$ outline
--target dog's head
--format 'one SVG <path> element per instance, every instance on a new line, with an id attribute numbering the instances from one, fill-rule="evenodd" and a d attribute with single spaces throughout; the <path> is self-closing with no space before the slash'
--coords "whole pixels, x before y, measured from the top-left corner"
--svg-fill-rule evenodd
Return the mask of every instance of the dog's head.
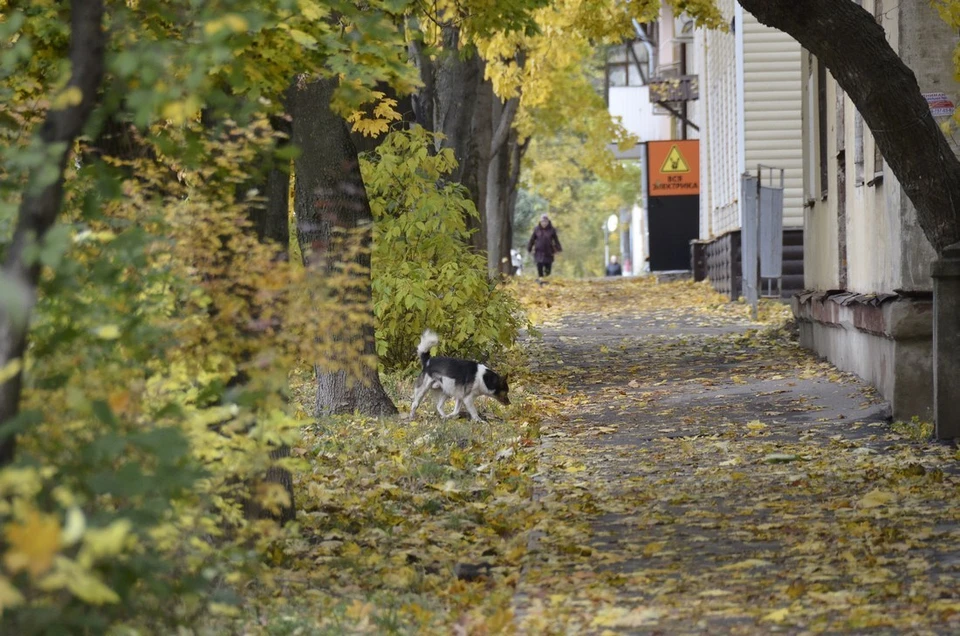
<path id="1" fill-rule="evenodd" d="M 505 375 L 499 378 L 498 386 L 495 388 L 493 396 L 496 400 L 507 406 L 511 405 L 508 394 L 509 390 L 507 376 Z"/>
<path id="2" fill-rule="evenodd" d="M 505 405 L 510 405 L 508 394 L 509 390 L 508 383 L 506 375 L 502 376 L 486 368 L 483 374 L 483 381 L 489 395 L 498 401 Z"/>

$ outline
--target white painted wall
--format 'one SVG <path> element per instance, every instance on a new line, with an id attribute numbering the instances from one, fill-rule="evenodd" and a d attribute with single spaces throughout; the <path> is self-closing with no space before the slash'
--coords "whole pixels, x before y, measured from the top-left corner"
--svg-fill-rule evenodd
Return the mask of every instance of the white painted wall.
<path id="1" fill-rule="evenodd" d="M 630 86 L 628 87 L 610 87 L 608 109 L 612 116 L 620 118 L 621 124 L 630 132 L 638 136 L 641 141 L 646 141 L 657 137 L 653 137 L 658 133 L 657 122 L 654 118 L 652 105 L 649 99 L 649 88 L 645 86 Z"/>

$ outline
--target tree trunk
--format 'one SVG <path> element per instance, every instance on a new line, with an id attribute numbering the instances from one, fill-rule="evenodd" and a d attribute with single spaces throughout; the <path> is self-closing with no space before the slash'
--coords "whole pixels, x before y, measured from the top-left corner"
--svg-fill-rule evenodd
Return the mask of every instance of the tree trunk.
<path id="1" fill-rule="evenodd" d="M 459 168 L 450 175 L 450 180 L 462 184 L 468 191 L 481 216 L 481 220 L 466 218 L 468 230 L 475 230 L 470 241 L 476 250 L 480 251 L 486 248 L 482 218 L 484 212 L 479 174 L 484 164 L 478 155 L 480 150 L 477 143 L 475 121 L 483 76 L 482 61 L 476 53 L 465 55 L 459 45 L 459 27 L 445 25 L 442 29 L 443 50 L 435 66 L 435 105 L 436 131 L 445 135 L 440 146 L 453 149 Z"/>
<path id="2" fill-rule="evenodd" d="M 869 127 L 884 157 L 917 211 L 918 222 L 930 242 L 939 254 L 947 246 L 960 241 L 960 164 L 922 96 L 914 73 L 890 46 L 881 27 L 870 14 L 854 2 L 830 0 L 737 0 L 762 23 L 787 33 L 825 64 L 842 89 L 847 93 Z"/>
<path id="3" fill-rule="evenodd" d="M 487 231 L 488 273 L 492 278 L 502 273 L 508 273 L 510 268 L 510 218 L 507 214 L 509 201 L 510 169 L 510 148 L 508 144 L 512 126 L 519 104 L 519 98 L 513 98 L 503 104 L 496 99 L 492 107 L 493 113 L 492 121 L 496 124 L 490 143 L 490 156 L 486 172 L 486 189 L 485 212 Z"/>
<path id="4" fill-rule="evenodd" d="M 483 81 L 478 88 L 475 111 L 471 129 L 472 151 L 476 154 L 473 167 L 476 172 L 477 196 L 474 200 L 478 214 L 476 218 L 468 219 L 468 229 L 472 231 L 470 242 L 474 252 L 487 254 L 489 241 L 487 215 L 488 187 L 488 170 L 491 159 L 490 148 L 494 132 L 496 111 L 500 103 L 494 93 L 491 81 Z"/>
<path id="5" fill-rule="evenodd" d="M 318 276 L 324 275 L 346 257 L 338 251 L 337 230 L 362 231 L 362 248 L 354 261 L 363 269 L 365 281 L 358 285 L 368 306 L 372 295 L 369 276 L 372 216 L 361 175 L 357 153 L 345 121 L 330 109 L 330 103 L 336 84 L 334 80 L 322 80 L 309 83 L 295 91 L 291 100 L 293 119 L 293 141 L 302 151 L 296 162 L 295 200 L 298 239 L 305 263 Z M 317 415 L 356 412 L 378 416 L 398 413 L 383 389 L 375 366 L 366 366 L 362 381 L 355 381 L 344 372 L 327 373 L 316 367 L 318 385 L 316 399 Z M 371 320 L 364 323 L 356 337 L 363 337 L 363 355 L 376 358 L 374 326 Z"/>
<path id="6" fill-rule="evenodd" d="M 290 164 L 271 157 L 267 160 L 269 168 L 259 184 L 255 184 L 263 197 L 263 202 L 250 207 L 250 216 L 259 239 L 276 241 L 282 248 L 282 252 L 285 257 L 289 246 L 289 204 Z M 275 150 L 282 150 L 290 145 L 291 124 L 289 116 L 276 116 L 271 118 L 271 125 L 274 131 L 286 135 L 277 141 Z"/>
<path id="7" fill-rule="evenodd" d="M 14 234 L 3 265 L 3 275 L 20 296 L 16 299 L 8 298 L 0 309 L 0 368 L 6 369 L 8 365 L 22 359 L 26 350 L 29 319 L 36 301 L 40 269 L 39 261 L 28 254 L 33 246 L 42 242 L 54 223 L 62 205 L 64 190 L 64 171 L 71 148 L 95 108 L 104 71 L 105 34 L 102 28 L 103 0 L 75 0 L 71 5 L 71 25 L 70 58 L 72 73 L 67 87 L 79 90 L 81 99 L 77 104 L 48 112 L 39 134 L 45 152 L 56 167 L 57 178 L 50 184 L 37 183 L 47 165 L 32 171 L 20 207 Z M 18 415 L 22 383 L 22 370 L 0 384 L 0 422 L 7 423 Z M 14 459 L 16 440 L 14 433 L 8 431 L 0 441 L 0 466 L 8 464 Z"/>
<path id="8" fill-rule="evenodd" d="M 290 164 L 278 165 L 273 158 L 263 189 L 265 200 L 260 217 L 254 219 L 258 236 L 261 241 L 274 241 L 278 246 L 277 258 L 286 261 L 289 257 L 289 204 Z M 267 471 L 261 483 L 275 483 L 281 485 L 286 492 L 290 503 L 275 510 L 266 509 L 257 497 L 260 483 L 253 483 L 249 487 L 252 494 L 244 501 L 244 515 L 246 519 L 271 518 L 283 525 L 294 520 L 296 516 L 296 501 L 292 475 L 289 470 L 278 466 L 271 466 Z M 291 123 L 289 116 L 277 116 L 270 119 L 274 130 L 286 136 L 277 142 L 277 150 L 290 145 Z M 282 445 L 269 452 L 270 459 L 277 460 L 290 457 L 290 446 Z"/>
<path id="9" fill-rule="evenodd" d="M 422 39 L 412 39 L 408 46 L 410 57 L 418 69 L 423 86 L 418 92 L 414 93 L 411 97 L 415 122 L 432 133 L 436 130 L 435 111 L 436 92 L 435 87 L 435 69 L 434 64 L 425 50 Z"/>

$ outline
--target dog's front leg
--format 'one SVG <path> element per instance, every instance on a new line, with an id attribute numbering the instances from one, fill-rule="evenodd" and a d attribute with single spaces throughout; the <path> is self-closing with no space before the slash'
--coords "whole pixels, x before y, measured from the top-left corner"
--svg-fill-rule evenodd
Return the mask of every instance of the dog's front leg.
<path id="1" fill-rule="evenodd" d="M 460 398 L 456 398 L 455 401 L 454 407 L 450 414 L 443 416 L 443 419 L 449 419 L 454 418 L 459 415 L 462 407 L 462 402 Z"/>
<path id="2" fill-rule="evenodd" d="M 448 418 L 443 411 L 442 406 L 446 402 L 447 396 L 441 391 L 437 391 L 437 395 L 436 408 L 442 420 Z"/>
<path id="3" fill-rule="evenodd" d="M 415 387 L 415 390 L 410 413 L 409 419 L 414 419 L 416 410 L 426 393 L 432 387 L 429 378 L 422 376 L 421 379 Z"/>
<path id="4" fill-rule="evenodd" d="M 467 396 L 463 402 L 471 416 L 472 420 L 478 422 L 483 422 L 484 420 L 480 417 L 476 408 L 474 404 L 474 400 L 473 396 Z"/>

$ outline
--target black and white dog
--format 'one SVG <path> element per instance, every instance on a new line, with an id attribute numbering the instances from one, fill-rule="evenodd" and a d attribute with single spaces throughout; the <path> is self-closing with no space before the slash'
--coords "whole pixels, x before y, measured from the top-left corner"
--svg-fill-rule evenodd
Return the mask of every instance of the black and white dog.
<path id="1" fill-rule="evenodd" d="M 415 384 L 410 419 L 414 417 L 417 408 L 428 391 L 434 391 L 437 396 L 437 411 L 443 419 L 455 417 L 460 413 L 461 407 L 465 406 L 473 421 L 482 421 L 474 404 L 476 398 L 483 395 L 490 396 L 505 405 L 509 405 L 507 376 L 502 377 L 485 366 L 475 361 L 446 357 L 431 357 L 429 350 L 439 342 L 437 334 L 428 329 L 423 333 L 417 350 L 422 366 L 422 371 Z M 453 411 L 446 415 L 441 408 L 448 398 L 452 398 L 456 401 Z"/>

